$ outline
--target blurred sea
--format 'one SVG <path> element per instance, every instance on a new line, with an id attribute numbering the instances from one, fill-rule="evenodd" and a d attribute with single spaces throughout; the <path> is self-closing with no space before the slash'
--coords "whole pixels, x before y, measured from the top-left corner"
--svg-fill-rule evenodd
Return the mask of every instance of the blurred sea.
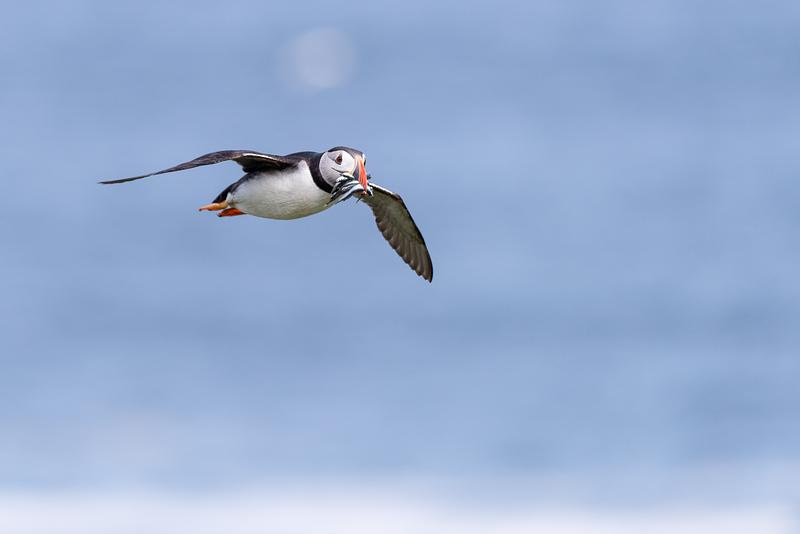
<path id="1" fill-rule="evenodd" d="M 0 169 L 7 201 L 0 213 L 0 339 L 0 510 L 17 510 L 22 497 L 45 510 L 47 495 L 187 494 L 316 486 L 401 487 L 474 501 L 610 510 L 667 505 L 746 510 L 777 509 L 792 520 L 734 521 L 743 532 L 797 532 L 796 504 L 800 496 L 800 285 L 798 281 L 800 213 L 800 4 L 793 2 L 654 1 L 430 3 L 241 2 L 31 2 L 6 5 L 0 27 Z M 382 239 L 364 206 L 344 204 L 312 218 L 286 222 L 243 217 L 223 221 L 194 211 L 242 174 L 231 163 L 111 188 L 94 182 L 157 170 L 213 150 L 244 148 L 279 154 L 344 145 L 362 148 L 375 181 L 401 193 L 428 241 L 436 273 L 430 286 L 413 275 Z M 63 532 L 25 523 L 6 517 L 9 532 Z M 585 527 L 552 525 L 551 532 L 587 532 Z M 715 523 L 697 531 L 735 531 Z M 626 532 L 612 516 L 609 531 Z"/>

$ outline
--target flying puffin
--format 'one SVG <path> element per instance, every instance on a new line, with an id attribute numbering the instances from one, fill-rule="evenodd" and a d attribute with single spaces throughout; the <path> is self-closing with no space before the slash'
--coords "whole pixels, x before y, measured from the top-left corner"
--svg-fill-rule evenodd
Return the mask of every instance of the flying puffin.
<path id="1" fill-rule="evenodd" d="M 395 251 L 419 276 L 430 282 L 433 275 L 432 263 L 424 239 L 399 195 L 372 182 L 365 169 L 366 157 L 362 151 L 340 145 L 325 152 L 301 152 L 280 156 L 245 150 L 233 150 L 214 152 L 160 171 L 133 177 L 99 182 L 103 184 L 119 184 L 153 176 L 232 160 L 239 164 L 246 174 L 242 178 L 225 188 L 210 204 L 200 207 L 199 211 L 218 211 L 218 217 L 249 215 L 273 219 L 294 219 L 318 213 L 352 196 L 362 200 L 372 209 L 379 230 Z"/>

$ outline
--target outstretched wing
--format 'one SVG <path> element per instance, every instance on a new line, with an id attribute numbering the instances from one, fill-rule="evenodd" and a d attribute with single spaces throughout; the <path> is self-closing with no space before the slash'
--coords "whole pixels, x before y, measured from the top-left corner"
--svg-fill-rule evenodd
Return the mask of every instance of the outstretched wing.
<path id="1" fill-rule="evenodd" d="M 297 163 L 298 158 L 279 156 L 244 150 L 229 150 L 206 154 L 195 159 L 160 171 L 134 177 L 98 182 L 102 184 L 114 184 L 128 182 L 161 174 L 185 170 L 201 166 L 209 165 L 231 160 L 241 165 L 246 173 L 263 170 L 278 170 L 293 166 Z"/>
<path id="2" fill-rule="evenodd" d="M 373 192 L 372 196 L 362 195 L 362 200 L 369 205 L 373 212 L 378 227 L 384 237 L 403 260 L 420 276 L 427 280 L 432 281 L 433 271 L 432 262 L 423 237 L 400 196 L 382 187 L 370 182 Z"/>

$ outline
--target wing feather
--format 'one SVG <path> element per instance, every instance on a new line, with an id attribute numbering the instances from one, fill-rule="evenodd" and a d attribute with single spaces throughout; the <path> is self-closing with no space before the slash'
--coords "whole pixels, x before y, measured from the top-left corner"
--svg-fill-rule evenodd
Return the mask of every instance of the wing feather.
<path id="1" fill-rule="evenodd" d="M 362 196 L 363 201 L 372 209 L 379 230 L 390 245 L 397 253 L 417 274 L 430 282 L 433 276 L 433 269 L 431 259 L 423 237 L 400 196 L 382 187 L 370 182 L 373 192 L 373 196 Z"/>
<path id="2" fill-rule="evenodd" d="M 102 184 L 115 184 L 133 181 L 157 175 L 185 170 L 201 166 L 209 165 L 232 160 L 242 166 L 243 170 L 248 173 L 261 170 L 278 170 L 296 165 L 300 158 L 279 156 L 244 150 L 230 150 L 210 153 L 166 169 L 151 173 L 132 177 L 98 182 Z"/>

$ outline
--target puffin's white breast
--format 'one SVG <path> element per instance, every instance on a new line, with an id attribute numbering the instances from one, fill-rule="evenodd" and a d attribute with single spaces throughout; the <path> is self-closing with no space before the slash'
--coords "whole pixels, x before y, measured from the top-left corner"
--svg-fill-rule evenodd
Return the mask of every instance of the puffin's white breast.
<path id="1" fill-rule="evenodd" d="M 301 161 L 295 168 L 278 171 L 270 171 L 251 174 L 236 187 L 228 196 L 228 204 L 243 212 L 255 216 L 276 219 L 295 219 L 319 212 L 329 207 L 330 194 L 320 189 L 314 182 L 306 161 Z"/>

